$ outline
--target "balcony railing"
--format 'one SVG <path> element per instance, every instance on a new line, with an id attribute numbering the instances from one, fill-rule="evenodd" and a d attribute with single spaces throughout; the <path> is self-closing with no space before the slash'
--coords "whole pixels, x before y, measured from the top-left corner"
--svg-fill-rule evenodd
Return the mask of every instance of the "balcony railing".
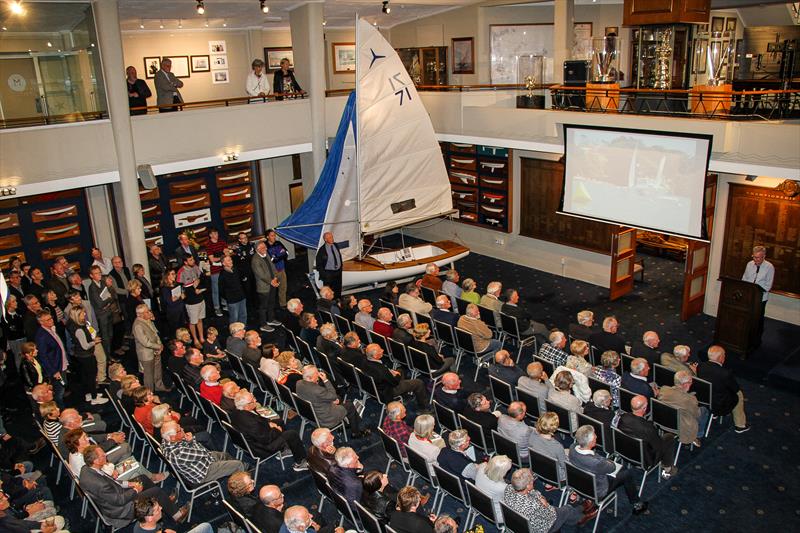
<path id="1" fill-rule="evenodd" d="M 109 114 L 105 111 L 97 111 L 93 112 L 84 112 L 56 115 L 44 115 L 0 120 L 0 129 L 19 128 L 26 127 L 73 123 L 107 119 Z"/>

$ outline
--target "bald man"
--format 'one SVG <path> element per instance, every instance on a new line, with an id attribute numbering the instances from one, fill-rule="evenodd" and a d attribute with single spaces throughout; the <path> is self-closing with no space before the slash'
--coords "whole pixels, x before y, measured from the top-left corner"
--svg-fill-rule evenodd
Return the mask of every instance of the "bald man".
<path id="1" fill-rule="evenodd" d="M 259 491 L 259 498 L 260 504 L 255 506 L 248 518 L 253 522 L 260 531 L 265 532 L 279 531 L 283 523 L 283 514 L 285 506 L 285 501 L 284 496 L 280 489 L 277 485 L 264 485 Z"/>
<path id="2" fill-rule="evenodd" d="M 653 423 L 645 418 L 650 401 L 645 396 L 637 395 L 631 400 L 630 411 L 622 414 L 618 422 L 617 429 L 628 435 L 642 440 L 644 445 L 644 466 L 649 468 L 660 462 L 662 467 L 662 478 L 667 479 L 676 473 L 678 468 L 673 465 L 675 449 L 675 435 L 671 433 L 665 433 L 662 437 Z"/>

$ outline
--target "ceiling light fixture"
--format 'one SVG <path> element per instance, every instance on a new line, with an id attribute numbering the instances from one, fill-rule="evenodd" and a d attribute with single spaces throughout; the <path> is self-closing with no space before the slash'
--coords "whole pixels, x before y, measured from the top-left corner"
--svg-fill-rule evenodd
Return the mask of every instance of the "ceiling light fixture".
<path id="1" fill-rule="evenodd" d="M 207 19 L 206 18 L 205 25 L 204 23 L 205 27 L 209 27 L 209 23 Z"/>
<path id="2" fill-rule="evenodd" d="M 160 22 L 159 28 L 162 29 L 164 29 L 163 18 Z"/>
<path id="3" fill-rule="evenodd" d="M 389 14 L 391 11 L 391 9 L 389 5 L 389 0 L 383 0 L 382 5 L 382 12 L 385 14 Z"/>
<path id="4" fill-rule="evenodd" d="M 202 15 L 205 13 L 205 9 L 203 0 L 197 0 L 197 4 L 196 8 L 197 14 Z"/>
<path id="5" fill-rule="evenodd" d="M 323 20 L 322 25 L 325 26 L 327 25 L 327 21 L 325 20 Z"/>
<path id="6" fill-rule="evenodd" d="M 227 19 L 223 19 L 223 23 L 222 25 L 223 27 L 227 27 Z"/>
<path id="7" fill-rule="evenodd" d="M 179 29 L 182 29 L 183 25 L 182 27 L 182 19 L 179 19 L 178 26 Z"/>
<path id="8" fill-rule="evenodd" d="M 261 11 L 265 14 L 269 13 L 269 8 L 266 4 L 266 0 L 260 0 L 260 3 Z"/>
<path id="9" fill-rule="evenodd" d="M 144 21 L 140 19 L 139 29 L 140 27 L 140 29 L 144 29 L 145 27 L 143 22 Z"/>
<path id="10" fill-rule="evenodd" d="M 15 0 L 10 3 L 9 7 L 12 13 L 18 15 L 22 15 L 25 13 L 25 9 L 22 6 L 22 1 L 20 0 Z"/>

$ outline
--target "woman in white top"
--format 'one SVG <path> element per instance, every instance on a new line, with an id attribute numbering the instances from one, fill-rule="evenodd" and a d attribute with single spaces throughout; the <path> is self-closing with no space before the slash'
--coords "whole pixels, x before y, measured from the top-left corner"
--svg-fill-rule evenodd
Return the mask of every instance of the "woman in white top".
<path id="1" fill-rule="evenodd" d="M 276 345 L 272 344 L 266 344 L 262 346 L 262 357 L 259 364 L 259 370 L 266 375 L 277 381 L 279 379 L 281 371 L 281 366 L 279 362 L 274 359 L 279 355 L 280 351 Z"/>
<path id="2" fill-rule="evenodd" d="M 251 65 L 252 71 L 248 75 L 246 79 L 246 91 L 248 95 L 263 98 L 271 93 L 270 81 L 264 73 L 264 62 L 260 59 L 254 59 Z"/>
<path id="3" fill-rule="evenodd" d="M 569 372 L 572 376 L 573 380 L 572 392 L 580 402 L 585 403 L 591 400 L 592 391 L 588 383 L 588 378 L 579 369 L 582 359 L 573 355 L 568 356 L 564 366 L 557 367 L 550 379 L 555 385 L 555 378 L 560 372 L 565 371 Z"/>
<path id="4" fill-rule="evenodd" d="M 433 441 L 435 421 L 433 416 L 429 415 L 419 415 L 414 422 L 414 431 L 409 437 L 407 446 L 425 458 L 429 466 L 437 463 L 437 459 L 444 443 L 442 439 L 437 439 L 438 444 Z"/>
<path id="5" fill-rule="evenodd" d="M 513 464 L 510 458 L 504 455 L 496 455 L 486 463 L 479 466 L 475 480 L 475 485 L 487 495 L 491 497 L 496 517 L 502 517 L 500 505 L 507 485 L 504 479 Z"/>
<path id="6" fill-rule="evenodd" d="M 81 470 L 85 464 L 83 452 L 91 443 L 87 434 L 79 429 L 75 429 L 66 433 L 64 437 L 65 444 L 69 452 L 68 464 L 71 471 L 76 477 L 80 478 Z M 124 473 L 127 480 L 133 480 L 141 476 L 146 477 L 152 484 L 146 483 L 145 488 L 161 482 L 169 476 L 168 472 L 153 474 L 137 462 L 135 468 Z M 108 468 L 107 473 L 116 479 L 120 475 L 117 471 L 112 463 L 107 463 L 108 466 L 103 468 L 104 472 Z M 118 481 L 123 487 L 127 486 L 127 481 L 120 480 Z"/>

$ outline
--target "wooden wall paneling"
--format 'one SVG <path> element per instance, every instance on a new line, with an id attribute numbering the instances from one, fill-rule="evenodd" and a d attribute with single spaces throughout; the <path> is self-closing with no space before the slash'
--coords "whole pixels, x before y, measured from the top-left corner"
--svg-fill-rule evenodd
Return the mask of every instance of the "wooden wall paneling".
<path id="1" fill-rule="evenodd" d="M 6 251 L 13 249 L 22 248 L 22 243 L 21 238 L 19 234 L 10 234 L 8 235 L 0 236 L 0 249 Z"/>
<path id="2" fill-rule="evenodd" d="M 210 202 L 210 195 L 206 193 L 204 194 L 196 194 L 184 196 L 168 200 L 171 213 L 179 213 L 194 210 L 208 206 Z"/>
<path id="3" fill-rule="evenodd" d="M 146 236 L 158 234 L 161 232 L 161 227 L 160 223 L 157 219 L 156 221 L 149 221 L 144 223 L 144 232 Z"/>
<path id="4" fill-rule="evenodd" d="M 252 198 L 252 189 L 249 185 L 247 186 L 231 188 L 220 191 L 220 199 L 222 203 L 230 203 Z"/>
<path id="5" fill-rule="evenodd" d="M 217 174 L 216 179 L 217 188 L 220 189 L 227 187 L 238 186 L 248 184 L 252 182 L 252 179 L 249 167 L 231 172 Z"/>
<path id="6" fill-rule="evenodd" d="M 153 217 L 161 217 L 161 210 L 159 204 L 154 204 L 152 205 L 143 205 L 142 208 L 143 217 L 146 219 Z"/>
<path id="7" fill-rule="evenodd" d="M 23 263 L 27 261 L 24 250 L 19 252 L 7 253 L 0 254 L 0 269 L 5 270 L 9 267 L 11 259 L 14 257 L 18 257 Z"/>
<path id="8" fill-rule="evenodd" d="M 226 207 L 221 207 L 221 215 L 223 219 L 226 219 L 254 213 L 254 207 L 253 203 L 248 203 Z"/>
<path id="9" fill-rule="evenodd" d="M 659 24 L 686 23 L 706 23 L 710 17 L 711 0 L 624 0 L 623 25 L 628 26 Z"/>
<path id="10" fill-rule="evenodd" d="M 192 194 L 204 192 L 208 190 L 208 186 L 204 177 L 188 180 L 182 180 L 169 183 L 169 192 L 171 196 L 177 196 L 185 194 Z"/>
<path id="11" fill-rule="evenodd" d="M 5 213 L 0 216 L 0 230 L 4 230 L 11 229 L 19 227 L 19 216 L 15 213 Z"/>
<path id="12" fill-rule="evenodd" d="M 41 252 L 43 259 L 51 261 L 60 256 L 65 256 L 68 260 L 71 258 L 79 258 L 82 251 L 80 244 L 72 244 L 70 245 L 65 245 L 44 249 Z"/>
<path id="13" fill-rule="evenodd" d="M 159 199 L 159 190 L 157 187 L 152 189 L 142 189 L 140 186 L 139 194 L 141 202 L 154 201 Z"/>
<path id="14" fill-rule="evenodd" d="M 80 228 L 78 222 L 71 222 L 66 224 L 39 229 L 35 230 L 36 235 L 38 242 L 47 242 L 80 235 Z"/>
<path id="15" fill-rule="evenodd" d="M 67 206 L 51 209 L 41 209 L 32 211 L 31 215 L 33 223 L 47 222 L 69 218 L 73 218 L 77 216 L 78 205 L 72 204 Z"/>

